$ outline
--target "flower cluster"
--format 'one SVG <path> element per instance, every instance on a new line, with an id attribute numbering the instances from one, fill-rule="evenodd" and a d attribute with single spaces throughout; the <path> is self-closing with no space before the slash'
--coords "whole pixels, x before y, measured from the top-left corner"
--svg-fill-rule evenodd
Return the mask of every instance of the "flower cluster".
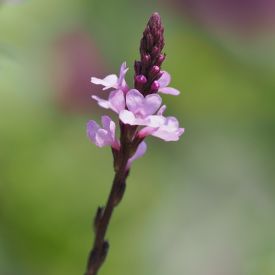
<path id="1" fill-rule="evenodd" d="M 135 62 L 135 79 L 134 77 L 135 88 L 131 89 L 126 83 L 125 78 L 128 69 L 125 62 L 121 65 L 119 75 L 111 74 L 102 79 L 92 77 L 90 81 L 94 84 L 103 86 L 103 90 L 110 90 L 106 100 L 95 95 L 91 97 L 103 108 L 111 110 L 118 115 L 121 134 L 120 139 L 117 138 L 115 132 L 116 128 L 116 124 L 109 116 L 102 116 L 102 127 L 98 125 L 95 121 L 89 121 L 87 127 L 87 134 L 91 141 L 100 147 L 107 146 L 111 146 L 114 152 L 119 152 L 122 146 L 126 146 L 130 147 L 130 151 L 127 166 L 129 168 L 133 160 L 143 155 L 147 149 L 144 140 L 149 135 L 157 137 L 165 141 L 177 141 L 184 131 L 184 129 L 179 127 L 179 123 L 177 119 L 171 116 L 165 117 L 163 113 L 167 107 L 162 104 L 161 94 L 180 95 L 177 89 L 169 87 L 171 79 L 170 75 L 165 71 L 161 70 L 161 65 L 165 58 L 165 55 L 161 53 L 164 44 L 163 35 L 163 28 L 158 14 L 153 14 L 150 19 L 144 32 L 141 41 L 140 51 L 141 55 L 141 60 Z"/>

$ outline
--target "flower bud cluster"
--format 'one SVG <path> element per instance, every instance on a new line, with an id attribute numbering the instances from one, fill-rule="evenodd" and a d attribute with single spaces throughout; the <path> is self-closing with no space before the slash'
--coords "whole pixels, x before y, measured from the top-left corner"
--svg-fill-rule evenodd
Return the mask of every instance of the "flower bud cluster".
<path id="1" fill-rule="evenodd" d="M 164 34 L 164 29 L 161 22 L 161 19 L 158 13 L 153 13 L 148 22 L 143 34 L 140 44 L 140 61 L 135 61 L 135 76 L 140 78 L 144 77 L 147 81 L 142 83 L 142 86 L 135 82 L 135 88 L 138 89 L 144 95 L 158 92 L 157 84 L 158 85 L 156 81 L 162 76 L 161 67 L 162 64 L 165 59 L 165 54 L 161 53 L 164 46 L 164 39 L 163 32 Z"/>
<path id="2" fill-rule="evenodd" d="M 146 27 L 141 40 L 140 48 L 141 60 L 135 62 L 134 88 L 130 89 L 125 80 L 125 76 L 128 70 L 125 62 L 121 65 L 119 75 L 111 74 L 102 79 L 94 77 L 90 78 L 92 83 L 98 85 L 102 85 L 104 90 L 112 89 L 109 93 L 106 100 L 95 95 L 91 97 L 103 108 L 112 110 L 117 116 L 119 120 L 120 132 L 120 140 L 115 136 L 116 124 L 111 118 L 106 115 L 102 117 L 102 126 L 100 126 L 94 121 L 89 121 L 87 125 L 87 134 L 91 141 L 99 147 L 107 146 L 111 146 L 115 159 L 115 166 L 120 164 L 118 159 L 122 159 L 123 152 L 128 154 L 128 160 L 126 168 L 129 169 L 133 161 L 143 155 L 146 151 L 147 146 L 143 140 L 149 135 L 157 137 L 165 141 L 177 141 L 184 131 L 184 129 L 179 127 L 179 123 L 177 119 L 171 116 L 165 117 L 163 114 L 166 108 L 162 103 L 161 94 L 179 95 L 180 92 L 176 89 L 169 86 L 171 79 L 170 73 L 161 70 L 161 66 L 166 56 L 161 53 L 164 45 L 163 32 L 164 30 L 158 13 L 154 13 L 151 17 Z"/>

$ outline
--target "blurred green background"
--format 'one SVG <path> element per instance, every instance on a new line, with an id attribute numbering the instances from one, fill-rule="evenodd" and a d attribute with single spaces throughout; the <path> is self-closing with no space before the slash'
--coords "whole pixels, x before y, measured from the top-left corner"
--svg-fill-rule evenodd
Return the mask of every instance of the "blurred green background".
<path id="1" fill-rule="evenodd" d="M 162 66 L 173 76 L 172 86 L 182 91 L 180 97 L 162 96 L 168 107 L 168 114 L 177 116 L 186 131 L 178 143 L 168 143 L 152 138 L 148 139 L 148 153 L 135 163 L 128 181 L 126 196 L 115 212 L 108 234 L 111 246 L 107 260 L 99 275 L 167 275 L 275 275 L 275 190 L 274 186 L 275 90 L 275 4 L 269 0 L 175 1 L 118 1 L 26 0 L 22 1 L 3 1 L 0 5 L 0 275 L 39 275 L 83 274 L 93 238 L 91 223 L 97 206 L 104 204 L 109 191 L 113 175 L 111 154 L 109 148 L 99 149 L 88 141 L 85 131 L 87 120 L 98 119 L 102 112 L 90 99 L 91 94 L 98 92 L 98 87 L 90 85 L 90 77 L 116 73 L 124 60 L 130 68 L 129 83 L 133 74 L 133 61 L 138 58 L 139 41 L 148 18 L 153 11 L 160 11 L 165 27 L 167 61 Z"/>

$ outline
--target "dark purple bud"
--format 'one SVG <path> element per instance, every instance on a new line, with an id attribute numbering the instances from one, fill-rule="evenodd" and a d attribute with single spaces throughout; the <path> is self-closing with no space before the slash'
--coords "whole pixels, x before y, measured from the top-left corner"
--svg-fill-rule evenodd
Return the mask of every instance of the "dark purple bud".
<path id="1" fill-rule="evenodd" d="M 147 46 L 146 37 L 144 37 L 141 39 L 140 48 L 140 53 L 141 55 L 147 51 Z"/>
<path id="2" fill-rule="evenodd" d="M 165 59 L 165 55 L 161 53 L 164 46 L 164 39 L 163 32 L 164 34 L 164 29 L 162 25 L 160 15 L 155 12 L 151 16 L 144 30 L 143 35 L 140 42 L 140 63 L 135 63 L 135 76 L 141 75 L 145 76 L 147 81 L 146 84 L 144 84 L 135 79 L 135 87 L 140 91 L 145 94 L 149 94 L 157 91 L 158 87 L 158 83 L 154 83 L 154 80 L 158 80 L 161 68 L 162 63 Z"/>
<path id="3" fill-rule="evenodd" d="M 147 66 L 150 64 L 151 59 L 150 55 L 146 54 L 145 54 L 141 56 L 141 60 L 144 65 Z"/>
<path id="4" fill-rule="evenodd" d="M 147 81 L 146 77 L 143 75 L 137 75 L 135 78 L 135 80 L 136 82 L 141 84 L 145 84 Z"/>
<path id="5" fill-rule="evenodd" d="M 143 36 L 141 40 L 140 49 L 140 53 L 142 57 L 145 54 L 154 55 L 155 58 L 159 52 L 160 53 L 164 45 L 163 31 L 164 31 L 161 21 L 160 15 L 157 13 L 153 13 L 151 16 L 143 33 Z"/>
<path id="6" fill-rule="evenodd" d="M 154 44 L 157 45 L 159 51 L 160 53 L 164 45 L 164 41 L 163 36 L 164 29 L 162 25 L 160 15 L 156 12 L 152 14 L 149 20 L 148 25 L 150 28 L 151 34 L 153 35 L 154 39 Z"/>
<path id="7" fill-rule="evenodd" d="M 152 56 L 155 57 L 160 53 L 160 49 L 156 46 L 154 46 L 151 53 Z"/>
<path id="8" fill-rule="evenodd" d="M 138 75 L 141 73 L 142 65 L 141 67 L 141 62 L 139 61 L 135 61 L 134 67 L 135 71 L 135 74 Z"/>
<path id="9" fill-rule="evenodd" d="M 153 66 L 150 71 L 149 74 L 151 78 L 154 78 L 160 71 L 160 70 L 159 66 Z"/>
<path id="10" fill-rule="evenodd" d="M 162 64 L 166 57 L 165 54 L 160 54 L 157 59 L 156 64 L 159 66 Z"/>
<path id="11" fill-rule="evenodd" d="M 145 28 L 144 32 L 143 33 L 144 38 L 148 37 L 147 36 L 150 32 L 150 27 L 147 25 Z"/>
<path id="12" fill-rule="evenodd" d="M 135 88 L 140 91 L 141 91 L 144 85 L 145 83 L 146 85 L 147 79 L 144 75 L 137 75 L 135 78 Z"/>
<path id="13" fill-rule="evenodd" d="M 153 47 L 154 40 L 152 34 L 149 33 L 146 37 L 146 40 L 147 44 L 146 42 L 147 49 L 149 49 Z"/>
<path id="14" fill-rule="evenodd" d="M 158 90 L 160 86 L 158 82 L 159 81 L 153 81 L 152 85 L 151 86 L 151 92 L 155 92 L 158 91 Z"/>
<path id="15" fill-rule="evenodd" d="M 148 22 L 148 27 L 149 25 L 150 30 L 155 32 L 160 30 L 162 27 L 161 19 L 159 13 L 155 12 L 151 15 L 151 16 Z"/>

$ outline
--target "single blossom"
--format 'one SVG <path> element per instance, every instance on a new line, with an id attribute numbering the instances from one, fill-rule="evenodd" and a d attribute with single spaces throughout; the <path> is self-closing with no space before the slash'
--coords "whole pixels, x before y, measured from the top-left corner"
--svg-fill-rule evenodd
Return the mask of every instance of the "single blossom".
<path id="1" fill-rule="evenodd" d="M 171 81 L 171 77 L 169 73 L 165 71 L 161 71 L 162 75 L 157 81 L 159 85 L 159 87 L 158 92 L 160 93 L 174 95 L 179 95 L 180 93 L 181 92 L 176 89 L 171 87 L 168 87 Z"/>
<path id="2" fill-rule="evenodd" d="M 88 122 L 87 127 L 87 134 L 91 141 L 99 147 L 110 146 L 112 146 L 114 149 L 119 150 L 120 146 L 119 141 L 116 139 L 115 134 L 115 130 L 116 126 L 114 120 L 113 122 L 109 116 L 102 116 L 101 120 L 103 128 L 100 127 L 96 122 L 92 120 Z"/>
<path id="3" fill-rule="evenodd" d="M 163 114 L 164 110 L 165 111 L 166 107 L 164 104 L 159 110 L 157 114 L 161 117 L 163 118 L 163 124 L 158 127 L 145 127 L 139 131 L 138 135 L 140 138 L 144 138 L 149 135 L 151 135 L 157 137 L 166 141 L 178 141 L 180 136 L 184 133 L 184 128 L 180 128 L 178 120 L 174 117 L 170 116 L 168 117 L 164 117 Z"/>
<path id="4" fill-rule="evenodd" d="M 109 100 L 106 100 L 94 95 L 94 96 L 91 97 L 96 100 L 98 103 L 98 105 L 106 109 L 110 109 L 117 113 L 119 113 L 125 109 L 125 99 L 124 92 L 121 90 L 115 90 L 111 92 L 110 93 L 108 99 Z"/>
<path id="5" fill-rule="evenodd" d="M 107 90 L 108 89 L 113 88 L 117 90 L 121 90 L 125 92 L 127 92 L 128 88 L 127 84 L 125 80 L 125 76 L 128 70 L 128 69 L 126 66 L 126 62 L 125 62 L 121 64 L 119 76 L 118 76 L 114 74 L 107 75 L 105 78 L 101 79 L 94 77 L 91 78 L 91 81 L 93 84 L 100 85 L 104 86 L 103 90 Z"/>
<path id="6" fill-rule="evenodd" d="M 126 105 L 129 110 L 124 110 L 119 113 L 119 117 L 122 122 L 126 124 L 133 125 L 142 125 L 147 126 L 156 127 L 160 125 L 164 122 L 162 116 L 154 115 L 160 107 L 162 101 L 161 97 L 157 94 L 151 94 L 144 97 L 139 91 L 135 89 L 130 89 L 126 95 Z"/>
<path id="7" fill-rule="evenodd" d="M 134 155 L 128 160 L 126 169 L 129 169 L 132 163 L 132 162 L 141 157 L 144 155 L 147 149 L 147 146 L 145 142 L 144 141 L 140 143 Z"/>

